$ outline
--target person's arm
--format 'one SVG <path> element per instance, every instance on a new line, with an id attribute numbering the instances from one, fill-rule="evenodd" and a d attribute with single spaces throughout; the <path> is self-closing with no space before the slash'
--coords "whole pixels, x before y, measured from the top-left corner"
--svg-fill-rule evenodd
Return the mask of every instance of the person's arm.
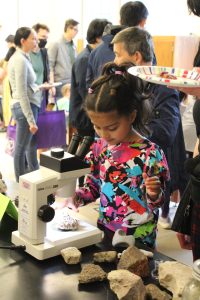
<path id="1" fill-rule="evenodd" d="M 93 81 L 94 81 L 93 65 L 93 52 L 91 52 L 90 56 L 89 56 L 87 68 L 86 75 L 86 88 L 88 89 Z"/>
<path id="2" fill-rule="evenodd" d="M 82 204 L 86 204 L 95 201 L 100 195 L 100 187 L 101 189 L 99 174 L 100 168 L 98 158 L 99 157 L 95 155 L 95 153 L 99 153 L 98 149 L 102 146 L 101 145 L 98 141 L 94 142 L 91 148 L 91 150 L 88 154 L 86 158 L 86 161 L 90 164 L 91 168 L 91 170 L 90 174 L 86 175 L 85 178 L 84 185 L 83 187 L 78 189 L 75 194 L 75 198 L 80 200 L 80 205 Z"/>
<path id="3" fill-rule="evenodd" d="M 192 96 L 196 97 L 196 100 L 200 100 L 200 87 L 198 86 L 189 87 L 175 86 L 172 87 L 168 86 L 168 88 L 172 88 L 180 91 L 188 95 L 192 95 Z M 194 67 L 192 71 L 196 72 L 200 74 L 200 67 Z"/>
<path id="4" fill-rule="evenodd" d="M 179 107 L 180 103 L 179 96 L 178 92 L 174 90 L 169 90 L 168 88 L 159 86 L 153 91 L 155 98 L 153 101 L 153 111 L 150 123 L 149 122 L 149 127 L 152 133 L 150 137 L 151 141 L 156 143 L 163 149 L 170 147 L 173 143 L 175 139 L 177 131 L 180 121 L 180 111 Z"/>
<path id="5" fill-rule="evenodd" d="M 3 69 L 7 72 L 8 63 L 9 62 L 4 60 L 3 65 Z"/>
<path id="6" fill-rule="evenodd" d="M 32 111 L 30 103 L 28 96 L 28 81 L 27 83 L 28 75 L 28 62 L 26 61 L 27 59 L 22 57 L 17 60 L 14 65 L 15 79 L 16 89 L 16 93 L 18 96 L 20 100 L 20 102 L 21 108 L 30 126 L 36 126 L 36 124 Z"/>
<path id="7" fill-rule="evenodd" d="M 41 48 L 43 49 L 40 49 L 42 55 L 44 68 L 44 78 L 43 83 L 49 83 L 51 82 L 50 77 L 50 67 L 49 62 L 48 53 L 46 48 Z M 53 96 L 55 96 L 56 91 L 55 87 L 51 87 L 47 92 L 46 90 L 46 99 L 50 100 L 49 99 L 49 96 L 48 98 L 49 93 Z"/>
<path id="8" fill-rule="evenodd" d="M 74 64 L 72 68 L 71 79 L 70 97 L 69 106 L 69 117 L 70 123 L 73 127 L 77 128 L 77 123 L 79 122 L 78 115 L 81 109 L 82 101 L 82 99 L 78 91 L 78 84 L 76 78 L 76 65 Z"/>
<path id="9" fill-rule="evenodd" d="M 49 81 L 52 83 L 56 82 L 55 81 L 55 77 L 54 79 L 55 73 L 55 69 L 57 57 L 58 51 L 58 43 L 52 43 L 49 47 L 47 52 L 49 65 Z M 50 94 L 53 96 L 55 96 L 56 92 L 56 90 L 57 89 L 53 88 L 50 90 Z"/>
<path id="10" fill-rule="evenodd" d="M 83 127 L 91 127 L 91 131 L 93 127 L 90 121 L 85 112 L 83 106 L 85 97 L 87 93 L 86 86 L 86 82 L 85 75 L 87 68 L 87 64 L 88 60 L 87 57 L 82 57 L 81 59 L 79 58 L 75 62 L 72 68 L 71 79 L 71 90 L 70 94 L 69 111 L 69 116 L 70 122 L 72 126 L 78 129 Z"/>
<path id="11" fill-rule="evenodd" d="M 199 86 L 195 87 L 182 87 L 176 86 L 170 87 L 170 86 L 167 88 L 172 88 L 180 91 L 186 94 L 190 95 L 195 96 L 197 100 L 200 100 L 200 88 Z"/>
<path id="12" fill-rule="evenodd" d="M 198 151 L 199 147 L 199 139 L 197 139 L 194 149 L 193 154 L 193 158 L 197 156 L 199 153 L 199 149 Z"/>
<path id="13" fill-rule="evenodd" d="M 0 68 L 0 83 L 2 83 L 6 75 L 6 72 L 4 68 Z"/>
<path id="14" fill-rule="evenodd" d="M 86 81 L 86 75 L 88 64 L 88 57 L 84 56 L 78 61 L 77 65 L 75 61 L 75 70 L 76 82 L 78 90 L 79 93 L 82 99 L 84 100 L 87 94 Z"/>
<path id="15" fill-rule="evenodd" d="M 143 171 L 144 171 L 145 175 L 145 177 L 143 173 L 144 183 L 144 185 L 147 180 L 147 186 L 145 188 L 146 197 L 149 208 L 153 210 L 154 208 L 159 207 L 163 204 L 165 197 L 165 184 L 168 180 L 169 182 L 170 176 L 167 161 L 165 156 L 162 150 L 158 146 L 154 144 L 154 146 L 150 147 L 152 148 L 147 150 L 146 157 L 146 164 Z"/>

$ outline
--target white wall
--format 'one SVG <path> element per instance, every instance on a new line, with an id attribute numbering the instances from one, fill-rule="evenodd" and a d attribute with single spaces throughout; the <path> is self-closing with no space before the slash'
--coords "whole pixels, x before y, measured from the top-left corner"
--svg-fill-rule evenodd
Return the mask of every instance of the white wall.
<path id="1" fill-rule="evenodd" d="M 78 38 L 85 38 L 87 27 L 90 21 L 95 18 L 106 18 L 115 24 L 119 24 L 119 10 L 121 5 L 128 1 L 120 0 L 31 0 L 1 0 L 4 2 L 3 7 L 0 12 L 0 23 L 2 27 L 0 31 L 0 58 L 3 57 L 7 50 L 5 40 L 8 34 L 14 34 L 17 28 L 23 26 L 31 26 L 37 22 L 45 23 L 51 28 L 50 41 L 54 40 L 60 37 L 63 32 L 64 23 L 66 19 L 73 18 L 80 22 Z M 189 16 L 187 5 L 187 0 L 141 0 L 147 7 L 149 11 L 149 17 L 146 29 L 153 35 L 187 35 L 191 33 L 200 35 L 200 18 L 193 16 Z"/>
<path id="2" fill-rule="evenodd" d="M 0 9 L 0 23 L 1 27 L 0 32 L 0 58 L 4 57 L 3 56 L 3 54 L 5 54 L 7 50 L 6 46 L 5 39 L 8 35 L 15 32 L 17 27 L 18 27 L 18 13 L 17 8 L 18 10 L 17 2 L 19 1 L 13 0 L 7 0 L 0 6 L 2 7 L 3 6 L 5 8 Z"/>
<path id="3" fill-rule="evenodd" d="M 149 16 L 147 24 L 147 28 L 152 35 L 186 35 L 193 34 L 200 35 L 200 18 L 193 15 L 189 15 L 187 4 L 187 0 L 139 0 L 145 4 L 149 11 Z M 122 1 L 125 2 L 127 1 Z"/>

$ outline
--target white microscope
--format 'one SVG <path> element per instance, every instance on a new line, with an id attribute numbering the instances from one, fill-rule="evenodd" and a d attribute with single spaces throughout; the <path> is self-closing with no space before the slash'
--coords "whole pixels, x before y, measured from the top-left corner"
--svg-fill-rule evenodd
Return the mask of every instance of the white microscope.
<path id="1" fill-rule="evenodd" d="M 55 149 L 42 153 L 40 157 L 40 169 L 19 177 L 19 210 L 18 231 L 12 232 L 12 241 L 16 246 L 25 245 L 26 249 L 25 251 L 36 258 L 40 260 L 55 256 L 60 254 L 60 250 L 70 246 L 81 248 L 100 242 L 102 238 L 102 234 L 99 229 L 79 219 L 79 228 L 75 231 L 60 231 L 55 225 L 54 219 L 56 218 L 55 210 L 49 205 L 49 198 L 55 193 L 61 196 L 69 197 L 74 194 L 76 186 L 77 178 L 89 173 L 90 169 L 86 163 L 82 160 L 88 151 L 91 141 L 91 137 L 84 137 L 79 147 L 80 138 L 77 134 L 73 136 L 67 152 L 61 149 Z"/>

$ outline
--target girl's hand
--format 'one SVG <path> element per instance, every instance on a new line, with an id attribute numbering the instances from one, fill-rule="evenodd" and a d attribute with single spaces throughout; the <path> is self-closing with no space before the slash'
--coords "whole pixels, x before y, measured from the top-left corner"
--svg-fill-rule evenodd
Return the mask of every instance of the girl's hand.
<path id="1" fill-rule="evenodd" d="M 29 127 L 30 132 L 34 135 L 38 130 L 38 129 L 37 125 L 33 124 L 32 123 Z"/>
<path id="2" fill-rule="evenodd" d="M 78 209 L 79 206 L 77 202 L 76 201 L 76 196 L 72 197 L 70 197 L 65 199 L 66 205 L 66 206 L 76 212 L 80 211 Z"/>
<path id="3" fill-rule="evenodd" d="M 152 200 L 156 200 L 161 192 L 161 183 L 158 176 L 154 176 L 150 177 L 145 173 L 142 174 L 144 181 L 144 183 L 146 188 L 146 192 L 148 195 Z"/>
<path id="4" fill-rule="evenodd" d="M 183 249 L 192 250 L 192 248 L 191 237 L 183 234 L 181 233 L 176 233 L 178 239 L 181 247 Z"/>
<path id="5" fill-rule="evenodd" d="M 76 212 L 80 211 L 78 210 L 78 206 L 75 200 L 73 199 L 76 197 L 70 197 L 68 198 L 67 198 L 62 201 L 55 201 L 52 205 L 53 208 L 56 209 L 61 209 L 65 207 L 67 207 L 71 209 Z"/>

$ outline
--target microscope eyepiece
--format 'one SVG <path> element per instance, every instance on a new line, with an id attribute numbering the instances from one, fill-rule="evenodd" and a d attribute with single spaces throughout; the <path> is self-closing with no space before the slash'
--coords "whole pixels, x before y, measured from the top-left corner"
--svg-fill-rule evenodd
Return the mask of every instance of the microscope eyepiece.
<path id="1" fill-rule="evenodd" d="M 80 159 L 84 159 L 84 158 L 89 151 L 90 147 L 92 144 L 94 140 L 95 139 L 91 136 L 85 136 L 82 141 L 81 144 L 75 154 L 75 156 L 79 157 Z"/>
<path id="2" fill-rule="evenodd" d="M 76 152 L 80 142 L 82 139 L 82 138 L 79 134 L 73 133 L 70 143 L 68 147 L 67 152 L 74 155 Z"/>

